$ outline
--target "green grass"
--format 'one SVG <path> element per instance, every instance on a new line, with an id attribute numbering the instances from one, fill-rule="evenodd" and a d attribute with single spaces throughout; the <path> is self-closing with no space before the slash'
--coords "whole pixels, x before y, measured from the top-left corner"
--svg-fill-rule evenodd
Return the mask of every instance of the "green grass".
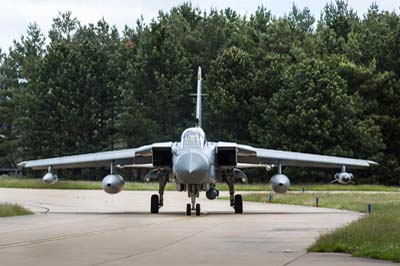
<path id="1" fill-rule="evenodd" d="M 39 178 L 28 178 L 22 177 L 18 178 L 12 177 L 2 177 L 0 180 L 0 187 L 11 188 L 24 188 L 47 189 L 82 189 L 97 190 L 102 189 L 101 185 L 101 181 L 85 181 L 59 180 L 59 182 L 53 185 L 46 184 Z M 123 190 L 158 190 L 158 183 L 156 182 L 145 183 L 143 182 L 126 182 Z M 269 189 L 269 186 L 266 184 L 237 184 L 235 189 L 242 191 L 265 191 Z M 168 183 L 165 190 L 172 191 L 176 190 L 176 185 L 173 183 Z M 218 184 L 218 189 L 222 191 L 227 191 L 229 187 L 225 184 Z"/>
<path id="2" fill-rule="evenodd" d="M 101 182 L 83 181 L 61 181 L 53 185 L 50 185 L 43 182 L 42 179 L 20 178 L 15 178 L 5 177 L 7 178 L 2 177 L 0 180 L 0 187 L 9 188 L 29 188 L 46 189 L 50 188 L 57 189 L 101 189 Z"/>
<path id="3" fill-rule="evenodd" d="M 55 189 L 101 189 L 101 181 L 81 181 L 61 180 L 56 184 L 52 185 L 44 184 L 40 178 L 35 178 L 37 179 L 22 177 L 18 178 L 12 177 L 0 177 L 0 187 L 17 188 Z M 393 187 L 378 185 L 349 185 L 327 184 L 311 184 L 307 185 L 304 185 L 305 191 L 375 191 L 400 192 L 400 187 Z M 141 182 L 127 182 L 124 187 L 125 190 L 158 190 L 158 183 L 156 182 L 147 183 Z M 267 182 L 264 184 L 236 184 L 236 191 L 269 191 L 270 188 Z M 302 186 L 300 185 L 292 185 L 289 191 L 302 191 Z M 227 184 L 218 184 L 217 186 L 219 190 L 224 191 L 228 190 Z M 175 184 L 171 183 L 168 183 L 166 189 L 170 191 L 175 189 Z"/>
<path id="4" fill-rule="evenodd" d="M 357 193 L 302 193 L 298 194 L 293 194 L 273 195 L 273 203 L 292 204 L 298 205 L 315 206 L 315 198 L 319 196 L 319 206 L 324 207 L 366 212 L 368 203 L 372 204 L 372 213 L 346 226 L 339 228 L 321 236 L 308 250 L 312 252 L 343 252 L 352 254 L 354 256 L 367 257 L 400 262 L 400 193 L 383 193 L 379 194 Z M 244 195 L 244 200 L 253 201 L 265 202 L 269 194 L 254 194 Z"/>
<path id="5" fill-rule="evenodd" d="M 304 187 L 305 191 L 371 191 L 394 192 L 400 192 L 400 187 L 396 186 L 373 185 L 366 184 L 354 185 L 329 184 L 305 184 Z M 292 185 L 289 190 L 290 191 L 301 191 L 303 186 L 301 185 Z"/>
<path id="6" fill-rule="evenodd" d="M 8 203 L 0 203 L 0 217 L 6 217 L 24 215 L 28 215 L 33 213 L 29 210 L 20 205 L 16 204 Z"/>

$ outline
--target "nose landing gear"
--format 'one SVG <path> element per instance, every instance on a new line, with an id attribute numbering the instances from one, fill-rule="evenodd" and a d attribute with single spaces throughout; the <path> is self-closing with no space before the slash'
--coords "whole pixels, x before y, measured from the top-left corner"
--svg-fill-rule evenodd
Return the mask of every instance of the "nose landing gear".
<path id="1" fill-rule="evenodd" d="M 201 208 L 199 203 L 198 202 L 195 206 L 195 208 L 192 208 L 192 205 L 189 203 L 187 203 L 186 208 L 186 212 L 187 216 L 191 216 L 191 211 L 194 209 L 195 211 L 196 216 L 200 216 L 201 214 Z"/>
<path id="2" fill-rule="evenodd" d="M 201 212 L 200 205 L 198 202 L 196 205 L 196 216 L 200 216 Z"/>
<path id="3" fill-rule="evenodd" d="M 188 188 L 188 195 L 191 199 L 191 203 L 187 203 L 186 208 L 186 212 L 187 216 L 191 216 L 191 211 L 194 210 L 196 215 L 196 216 L 200 216 L 201 212 L 201 208 L 199 203 L 196 204 L 196 198 L 199 197 L 199 190 L 196 185 L 189 185 Z"/>
<path id="4" fill-rule="evenodd" d="M 186 208 L 186 212 L 187 216 L 191 216 L 191 204 L 189 203 L 187 203 Z"/>

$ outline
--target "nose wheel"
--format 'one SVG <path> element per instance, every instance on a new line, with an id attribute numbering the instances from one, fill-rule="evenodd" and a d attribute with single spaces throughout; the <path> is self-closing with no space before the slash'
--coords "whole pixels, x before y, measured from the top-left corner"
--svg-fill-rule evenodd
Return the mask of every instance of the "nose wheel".
<path id="1" fill-rule="evenodd" d="M 192 205 L 189 203 L 187 203 L 186 208 L 186 212 L 187 216 L 191 216 L 192 209 L 195 210 L 195 212 L 196 216 L 200 216 L 201 214 L 201 207 L 199 203 L 198 202 L 195 206 L 195 208 L 192 208 Z"/>

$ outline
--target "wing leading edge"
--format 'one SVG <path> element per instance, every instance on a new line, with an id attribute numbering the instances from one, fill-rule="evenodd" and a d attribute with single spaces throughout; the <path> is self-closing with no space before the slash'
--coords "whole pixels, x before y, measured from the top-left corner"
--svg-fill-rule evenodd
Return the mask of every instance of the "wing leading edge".
<path id="1" fill-rule="evenodd" d="M 282 166 L 314 167 L 327 168 L 340 168 L 344 166 L 351 168 L 360 168 L 373 166 L 379 164 L 374 161 L 333 156 L 322 155 L 306 153 L 294 152 L 259 148 L 255 148 L 250 146 L 237 144 L 238 152 L 238 167 L 241 164 L 246 165 L 246 167 L 250 167 L 250 165 L 254 165 L 254 167 L 261 165 L 276 165 L 280 162 Z M 240 156 L 241 154 L 245 154 L 244 150 L 247 151 L 247 156 Z"/>
<path id="2" fill-rule="evenodd" d="M 167 142 L 163 143 L 155 143 L 151 145 L 142 146 L 138 148 L 109 151 L 84 154 L 67 156 L 34 160 L 19 162 L 18 167 L 31 168 L 34 170 L 39 170 L 46 169 L 50 166 L 54 169 L 81 168 L 92 167 L 109 167 L 111 163 L 122 166 L 135 167 L 145 167 L 143 168 L 153 167 L 152 162 L 152 151 L 154 147 L 166 147 L 171 146 L 172 142 Z"/>

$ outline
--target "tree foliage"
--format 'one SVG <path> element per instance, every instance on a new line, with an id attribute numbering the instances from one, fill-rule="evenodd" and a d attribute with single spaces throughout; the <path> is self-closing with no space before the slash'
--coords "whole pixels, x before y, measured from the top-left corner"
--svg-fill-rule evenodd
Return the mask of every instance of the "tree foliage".
<path id="1" fill-rule="evenodd" d="M 231 9 L 203 11 L 186 3 L 161 13 L 148 24 L 141 19 L 121 32 L 102 19 L 94 24 L 83 25 L 69 12 L 59 13 L 46 37 L 35 24 L 29 25 L 26 34 L 6 51 L 0 51 L 0 167 L 14 166 L 20 160 L 131 147 L 164 140 L 178 140 L 182 130 L 194 124 L 194 104 L 189 94 L 195 91 L 197 66 L 201 66 L 203 70 L 205 100 L 203 125 L 210 139 L 254 144 L 270 148 L 356 157 L 377 160 L 380 166 L 359 176 L 369 181 L 398 184 L 400 174 L 400 16 L 394 12 L 383 11 L 374 3 L 362 17 L 355 13 L 346 1 L 339 0 L 327 4 L 317 22 L 308 8 L 301 9 L 295 6 L 283 17 L 275 17 L 268 8 L 262 6 L 248 16 L 243 16 Z M 295 177 L 315 179 L 291 169 Z"/>

